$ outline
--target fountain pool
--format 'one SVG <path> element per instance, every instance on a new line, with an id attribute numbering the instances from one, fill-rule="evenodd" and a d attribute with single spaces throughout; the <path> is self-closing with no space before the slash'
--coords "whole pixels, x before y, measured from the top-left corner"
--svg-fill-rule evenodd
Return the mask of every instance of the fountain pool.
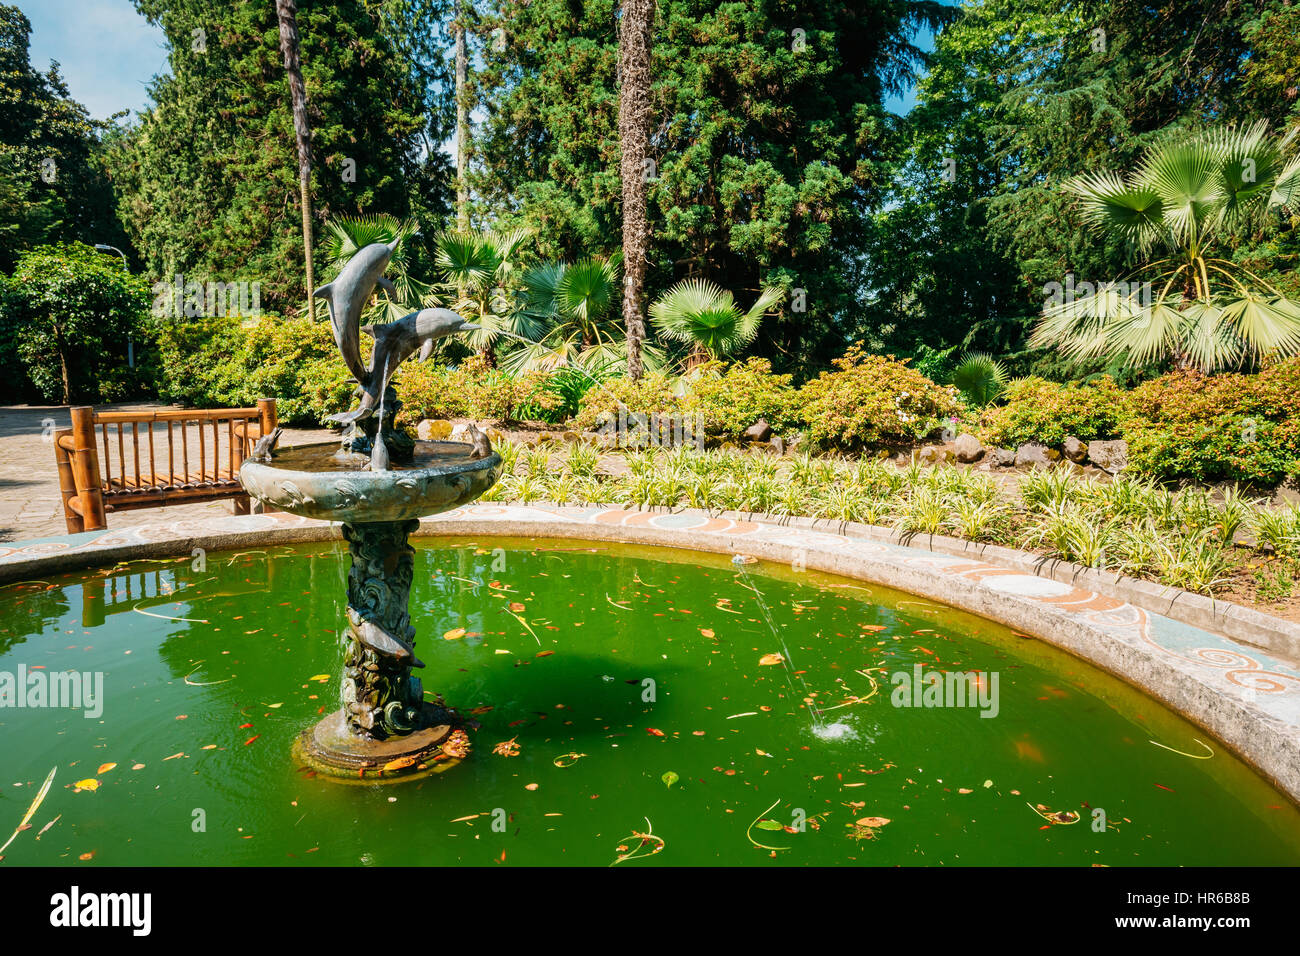
<path id="1" fill-rule="evenodd" d="M 0 838 L 17 825 L 53 767 L 56 778 L 35 816 L 2 853 L 10 865 L 513 865 L 1295 865 L 1300 859 L 1300 813 L 1290 801 L 1199 729 L 1131 687 L 1050 646 L 983 619 L 874 585 L 762 563 L 737 568 L 724 556 L 571 540 L 416 538 L 410 606 L 429 687 L 476 724 L 467 759 L 444 758 L 396 783 L 322 775 L 289 756 L 301 730 L 338 707 L 348 552 L 343 544 L 282 546 L 122 565 L 0 587 L 0 674 L 102 673 L 102 711 L 0 707 Z M 895 674 L 914 675 L 979 672 L 986 706 L 897 706 Z"/>

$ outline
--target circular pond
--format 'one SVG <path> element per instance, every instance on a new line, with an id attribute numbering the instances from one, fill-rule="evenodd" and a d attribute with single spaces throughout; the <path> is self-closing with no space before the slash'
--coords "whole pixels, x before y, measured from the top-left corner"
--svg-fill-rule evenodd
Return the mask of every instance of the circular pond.
<path id="1" fill-rule="evenodd" d="M 418 538 L 412 604 L 425 685 L 478 722 L 471 756 L 402 782 L 340 781 L 314 775 L 291 758 L 294 737 L 337 705 L 346 552 L 340 544 L 282 547 L 130 564 L 0 587 L 0 838 L 20 823 L 53 768 L 54 781 L 38 810 L 3 852 L 6 865 L 386 864 L 786 865 L 1121 865 L 1296 864 L 1300 859 L 1300 811 L 1203 732 L 1144 695 L 1071 656 L 985 620 L 882 588 L 767 564 L 737 565 L 720 556 L 572 541 Z"/>

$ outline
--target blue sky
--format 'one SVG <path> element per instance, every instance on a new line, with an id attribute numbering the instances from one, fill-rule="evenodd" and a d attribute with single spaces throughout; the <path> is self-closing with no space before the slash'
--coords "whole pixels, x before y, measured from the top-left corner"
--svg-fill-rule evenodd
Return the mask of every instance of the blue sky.
<path id="1" fill-rule="evenodd" d="M 94 118 L 104 119 L 123 108 L 138 112 L 149 104 L 147 88 L 152 77 L 166 70 L 166 51 L 162 31 L 150 25 L 129 0 L 16 0 L 16 4 L 32 23 L 31 58 L 34 67 L 42 72 L 48 69 L 50 60 L 57 60 L 72 97 L 83 104 Z M 902 97 L 891 97 L 885 105 L 894 112 L 905 112 L 915 103 L 913 90 Z M 925 49 L 932 49 L 933 37 L 926 31 L 917 41 Z"/>
<path id="2" fill-rule="evenodd" d="M 166 52 L 162 31 L 150 25 L 129 0 L 11 0 L 32 23 L 30 57 L 34 68 L 44 72 L 52 59 L 58 61 L 72 97 L 86 106 L 93 118 L 104 119 L 120 109 L 141 110 L 149 104 L 147 87 L 153 76 L 166 70 Z"/>

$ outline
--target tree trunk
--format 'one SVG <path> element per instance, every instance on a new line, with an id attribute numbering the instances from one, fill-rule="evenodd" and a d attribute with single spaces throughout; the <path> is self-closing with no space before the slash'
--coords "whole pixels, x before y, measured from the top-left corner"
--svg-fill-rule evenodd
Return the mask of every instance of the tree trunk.
<path id="1" fill-rule="evenodd" d="M 455 73 L 456 127 L 457 197 L 457 228 L 461 234 L 467 233 L 469 228 L 468 209 L 467 165 L 468 149 L 467 57 L 463 12 L 458 4 L 454 27 L 455 41 Z"/>
<path id="2" fill-rule="evenodd" d="M 650 116 L 650 62 L 655 0 L 623 0 L 619 39 L 619 125 L 623 214 L 622 228 L 624 279 L 623 313 L 627 331 L 629 379 L 639 380 L 643 371 L 642 351 L 646 333 L 642 305 L 648 253 L 647 181 L 645 161 L 648 157 Z"/>
<path id="3" fill-rule="evenodd" d="M 71 392 L 67 350 L 61 331 L 56 326 L 55 335 L 56 351 L 58 352 L 60 361 L 62 385 L 62 404 L 71 405 Z"/>
<path id="4" fill-rule="evenodd" d="M 296 0 L 276 0 L 281 48 L 290 89 L 299 164 L 300 199 L 305 260 L 307 311 L 311 314 L 314 289 L 312 219 L 310 188 L 311 167 L 310 136 L 305 88 L 301 72 L 299 41 L 296 20 Z"/>

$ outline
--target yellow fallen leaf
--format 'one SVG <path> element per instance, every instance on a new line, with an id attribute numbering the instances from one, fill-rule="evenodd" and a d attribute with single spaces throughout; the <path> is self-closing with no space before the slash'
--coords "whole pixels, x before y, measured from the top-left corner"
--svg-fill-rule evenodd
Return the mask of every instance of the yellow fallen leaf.
<path id="1" fill-rule="evenodd" d="M 715 632 L 711 629 L 705 628 L 701 628 L 701 635 L 707 638 L 712 638 L 715 636 Z"/>
<path id="2" fill-rule="evenodd" d="M 98 774 L 103 774 L 115 768 L 118 764 L 110 762 L 111 763 L 105 763 L 100 766 L 97 771 Z"/>
<path id="3" fill-rule="evenodd" d="M 132 770 L 139 770 L 145 768 L 145 764 L 141 763 L 137 763 L 132 766 Z"/>
<path id="4" fill-rule="evenodd" d="M 92 792 L 96 790 L 100 787 L 100 782 L 96 779 L 90 778 L 75 782 L 74 786 L 77 791 L 88 791 Z"/>
<path id="5" fill-rule="evenodd" d="M 857 820 L 855 825 L 864 827 L 873 828 L 881 827 L 891 822 L 890 819 L 881 817 L 865 817 Z"/>
<path id="6" fill-rule="evenodd" d="M 454 823 L 461 822 L 466 822 L 477 818 L 482 814 L 474 814 L 472 815 L 465 816 L 451 820 L 450 822 Z"/>
<path id="7" fill-rule="evenodd" d="M 761 665 L 777 665 L 783 662 L 783 656 L 779 653 L 774 652 L 761 656 L 759 663 Z"/>
<path id="8" fill-rule="evenodd" d="M 394 759 L 383 765 L 382 771 L 392 771 L 410 767 L 416 763 L 417 756 L 405 756 Z"/>
<path id="9" fill-rule="evenodd" d="M 320 674 L 312 676 L 308 679 L 312 681 L 323 682 L 330 680 L 330 675 L 326 674 Z"/>
<path id="10" fill-rule="evenodd" d="M 509 605 L 509 609 L 513 612 L 519 613 L 525 611 L 527 607 L 523 604 L 518 602 L 511 602 Z"/>
<path id="11" fill-rule="evenodd" d="M 463 628 L 455 628 L 448 631 L 444 635 L 444 639 L 449 640 L 454 640 L 464 637 L 466 630 Z"/>

